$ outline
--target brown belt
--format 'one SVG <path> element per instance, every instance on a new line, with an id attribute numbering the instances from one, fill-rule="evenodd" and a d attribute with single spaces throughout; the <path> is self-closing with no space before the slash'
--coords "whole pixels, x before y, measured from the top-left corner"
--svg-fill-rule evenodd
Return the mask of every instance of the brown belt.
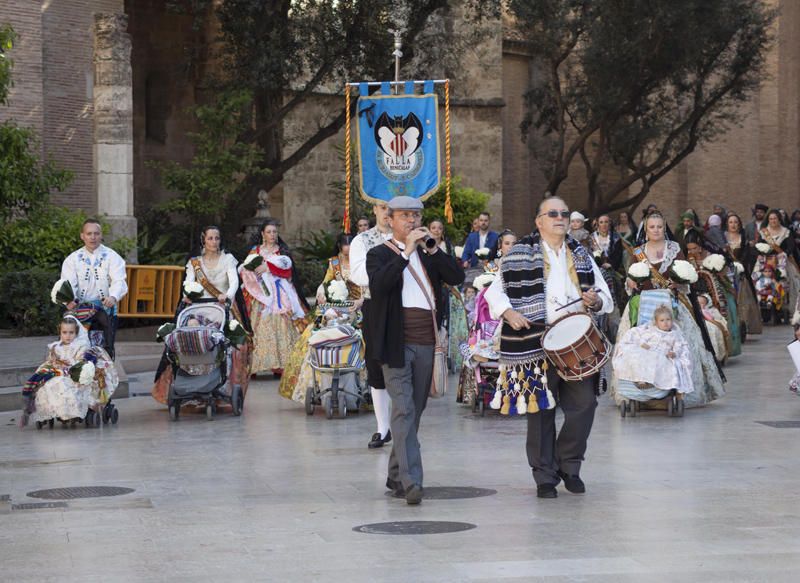
<path id="1" fill-rule="evenodd" d="M 404 334 L 405 344 L 410 344 L 430 346 L 435 345 L 435 333 L 433 327 L 431 314 L 430 310 L 419 308 L 403 308 L 404 326 Z"/>

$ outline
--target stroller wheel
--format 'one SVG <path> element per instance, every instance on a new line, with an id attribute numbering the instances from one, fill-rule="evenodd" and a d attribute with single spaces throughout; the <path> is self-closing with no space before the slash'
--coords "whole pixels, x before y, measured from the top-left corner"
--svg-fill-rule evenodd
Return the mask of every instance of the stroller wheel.
<path id="1" fill-rule="evenodd" d="M 619 409 L 621 418 L 625 418 L 627 414 L 627 403 L 624 401 L 619 404 Z"/>
<path id="2" fill-rule="evenodd" d="M 675 402 L 676 400 L 674 396 L 670 396 L 668 399 L 667 404 L 667 416 L 672 418 L 675 414 Z"/>
<path id="3" fill-rule="evenodd" d="M 674 414 L 674 416 L 678 417 L 682 417 L 684 416 L 685 406 L 683 399 L 677 399 L 676 397 L 676 404 Z"/>
<path id="4" fill-rule="evenodd" d="M 478 409 L 481 417 L 485 417 L 486 411 L 485 398 L 482 396 L 476 399 L 476 400 L 478 404 Z"/>
<path id="5" fill-rule="evenodd" d="M 176 421 L 179 419 L 180 409 L 180 403 L 176 401 L 172 401 L 169 406 L 169 416 L 172 421 Z"/>
<path id="6" fill-rule="evenodd" d="M 231 395 L 231 400 L 232 412 L 234 416 L 241 416 L 243 408 L 243 397 L 240 385 L 234 385 Z"/>
<path id="7" fill-rule="evenodd" d="M 94 427 L 95 425 L 94 419 L 95 413 L 94 411 L 90 409 L 87 413 L 83 421 L 84 421 L 84 426 L 88 429 Z"/>
<path id="8" fill-rule="evenodd" d="M 46 422 L 41 421 L 37 421 L 36 424 L 37 430 L 41 430 L 43 427 L 45 423 Z"/>
<path id="9" fill-rule="evenodd" d="M 113 407 L 111 412 L 110 419 L 112 425 L 116 425 L 118 421 L 119 417 L 119 411 L 115 408 L 117 407 Z"/>
<path id="10" fill-rule="evenodd" d="M 323 406 L 325 410 L 326 418 L 331 420 L 333 416 L 333 403 L 330 392 L 323 397 Z"/>
<path id="11" fill-rule="evenodd" d="M 315 408 L 314 399 L 314 390 L 313 386 L 309 386 L 306 390 L 305 397 L 305 410 L 307 415 L 312 416 L 314 413 Z"/>
<path id="12" fill-rule="evenodd" d="M 51 429 L 51 431 L 54 427 L 55 419 L 50 419 L 48 422 L 49 429 Z"/>
<path id="13" fill-rule="evenodd" d="M 338 408 L 339 418 L 344 419 L 347 415 L 347 395 L 341 390 L 338 395 Z"/>
<path id="14" fill-rule="evenodd" d="M 206 414 L 207 420 L 212 420 L 214 416 L 214 410 L 213 406 L 210 402 L 206 407 Z"/>
<path id="15" fill-rule="evenodd" d="M 638 412 L 637 401 L 630 401 L 628 404 L 628 415 L 631 417 L 636 417 L 636 416 Z"/>

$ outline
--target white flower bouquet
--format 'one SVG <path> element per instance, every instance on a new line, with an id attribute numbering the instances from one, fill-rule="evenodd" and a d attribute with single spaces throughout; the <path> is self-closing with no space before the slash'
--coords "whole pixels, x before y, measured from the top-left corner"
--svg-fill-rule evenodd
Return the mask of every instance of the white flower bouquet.
<path id="1" fill-rule="evenodd" d="M 670 277 L 678 284 L 691 284 L 696 282 L 698 278 L 698 274 L 692 264 L 684 260 L 675 260 L 670 267 L 669 272 Z"/>
<path id="2" fill-rule="evenodd" d="M 249 271 L 254 272 L 260 266 L 264 265 L 264 257 L 257 253 L 252 253 L 246 257 L 242 264 L 243 267 Z M 260 283 L 262 290 L 266 296 L 270 296 L 269 290 L 266 284 L 261 277 L 256 274 L 256 276 Z"/>
<path id="3" fill-rule="evenodd" d="M 601 259 L 603 255 L 603 251 L 599 249 L 597 249 L 593 251 L 593 257 L 597 260 Z"/>
<path id="4" fill-rule="evenodd" d="M 722 272 L 725 268 L 725 258 L 720 254 L 710 254 L 703 260 L 702 264 L 703 268 L 709 271 L 717 273 Z"/>
<path id="5" fill-rule="evenodd" d="M 455 257 L 460 259 L 462 257 L 464 249 L 463 246 L 455 246 L 453 252 Z"/>
<path id="6" fill-rule="evenodd" d="M 65 305 L 75 300 L 74 291 L 69 281 L 64 279 L 59 279 L 54 285 L 51 291 L 51 299 L 54 304 L 61 304 Z"/>
<path id="7" fill-rule="evenodd" d="M 743 274 L 745 270 L 743 265 L 739 262 L 734 262 L 734 264 L 735 272 L 737 276 Z"/>
<path id="8" fill-rule="evenodd" d="M 225 329 L 225 335 L 233 346 L 239 346 L 245 343 L 247 336 L 246 332 L 238 320 L 232 318 Z"/>
<path id="9" fill-rule="evenodd" d="M 488 272 L 480 275 L 476 277 L 473 282 L 473 286 L 479 291 L 491 285 L 495 279 L 496 275 L 495 273 Z"/>
<path id="10" fill-rule="evenodd" d="M 771 254 L 772 250 L 772 247 L 768 244 L 764 242 L 760 242 L 755 245 L 756 249 L 760 254 L 767 255 Z"/>
<path id="11" fill-rule="evenodd" d="M 349 297 L 349 291 L 345 281 L 334 279 L 327 284 L 325 291 L 326 297 L 330 303 L 339 304 L 347 301 Z"/>
<path id="12" fill-rule="evenodd" d="M 157 329 L 156 338 L 158 342 L 163 342 L 167 335 L 168 335 L 175 330 L 176 326 L 173 322 L 169 322 L 163 324 Z"/>
<path id="13" fill-rule="evenodd" d="M 485 247 L 481 247 L 483 248 L 480 248 L 475 251 L 475 255 L 478 259 L 483 260 L 484 260 L 488 259 L 490 251 L 490 249 Z"/>
<path id="14" fill-rule="evenodd" d="M 94 379 L 96 370 L 95 366 L 92 362 L 86 361 L 82 361 L 69 368 L 69 377 L 76 383 L 80 385 L 86 385 L 92 383 Z"/>
<path id="15" fill-rule="evenodd" d="M 201 298 L 203 293 L 203 287 L 200 283 L 194 282 L 186 281 L 183 286 L 183 291 L 185 296 L 191 301 L 195 301 Z"/>
<path id="16" fill-rule="evenodd" d="M 628 270 L 628 277 L 638 284 L 650 279 L 651 275 L 650 267 L 645 262 L 638 262 L 631 265 Z"/>

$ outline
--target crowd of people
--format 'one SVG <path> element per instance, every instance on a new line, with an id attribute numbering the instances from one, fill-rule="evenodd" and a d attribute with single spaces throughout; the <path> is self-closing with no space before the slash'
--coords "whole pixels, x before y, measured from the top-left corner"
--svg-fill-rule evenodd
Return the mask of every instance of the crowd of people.
<path id="1" fill-rule="evenodd" d="M 441 393 L 440 355 L 450 372 L 460 373 L 456 401 L 509 414 L 527 414 L 527 454 L 539 498 L 555 498 L 560 481 L 573 494 L 586 491 L 580 473 L 599 395 L 608 391 L 623 415 L 645 408 L 666 408 L 671 414 L 706 404 L 725 395 L 724 364 L 742 353 L 744 340 L 767 324 L 792 323 L 800 336 L 800 215 L 756 204 L 748 221 L 718 204 L 703 223 L 694 209 L 686 209 L 673 229 L 655 205 L 647 206 L 638 225 L 627 212 L 588 218 L 555 196 L 540 201 L 531 234 L 492 230 L 490 213 L 480 213 L 463 241 L 450 241 L 441 218 L 422 225 L 422 202 L 402 196 L 373 205 L 374 220 L 359 218 L 355 235 L 340 234 L 323 280 L 312 294 L 317 306 L 345 306 L 362 342 L 364 382 L 377 425 L 366 446 L 375 449 L 391 444 L 386 486 L 412 505 L 424 498 L 422 460 L 417 432 L 430 393 Z M 219 227 L 209 226 L 201 232 L 201 249 L 187 261 L 185 291 L 176 314 L 196 302 L 221 303 L 246 333 L 246 341 L 237 346 L 236 366 L 250 374 L 270 373 L 280 377 L 279 394 L 303 402 L 315 372 L 309 362 L 310 339 L 326 322 L 305 296 L 290 249 L 279 235 L 277 221 L 267 220 L 242 263 L 225 251 Z M 26 385 L 23 421 L 74 420 L 105 410 L 117 381 L 113 363 L 117 305 L 127 291 L 124 259 L 103 245 L 100 223 L 88 219 L 80 232 L 84 246 L 64 260 L 60 285 L 67 281 L 73 293 L 47 360 Z M 165 352 L 151 393 L 156 400 L 168 405 L 174 370 Z M 581 341 L 592 345 L 592 354 L 570 364 L 560 351 L 563 338 L 567 351 L 577 352 Z M 564 411 L 564 424 L 556 434 L 555 406 Z"/>

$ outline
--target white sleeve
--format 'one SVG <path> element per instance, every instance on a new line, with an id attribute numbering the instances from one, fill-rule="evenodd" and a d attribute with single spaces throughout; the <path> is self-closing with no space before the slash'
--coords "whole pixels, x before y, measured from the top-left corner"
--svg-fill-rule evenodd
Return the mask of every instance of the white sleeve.
<path id="1" fill-rule="evenodd" d="M 60 279 L 63 279 L 69 282 L 77 299 L 78 291 L 78 274 L 75 265 L 75 257 L 73 253 L 66 258 L 62 264 Z"/>
<path id="2" fill-rule="evenodd" d="M 349 252 L 350 270 L 350 280 L 357 285 L 364 287 L 369 287 L 369 279 L 366 267 L 366 261 L 367 251 L 364 237 L 359 235 L 352 241 Z"/>
<path id="3" fill-rule="evenodd" d="M 185 271 L 186 273 L 185 282 L 196 282 L 196 275 L 193 267 L 190 260 L 186 263 Z"/>
<path id="4" fill-rule="evenodd" d="M 128 292 L 128 288 L 126 280 L 126 266 L 125 262 L 117 253 L 112 251 L 110 255 L 109 278 L 110 276 L 109 294 L 117 301 L 121 300 Z"/>
<path id="5" fill-rule="evenodd" d="M 595 286 L 601 299 L 602 299 L 603 305 L 599 312 L 600 313 L 609 313 L 613 311 L 614 305 L 613 298 L 600 269 L 595 261 L 592 261 Z"/>
<path id="6" fill-rule="evenodd" d="M 489 287 L 483 297 L 487 302 L 489 306 L 491 315 L 493 319 L 500 320 L 504 312 L 512 307 L 509 299 L 503 289 L 501 276 L 498 275 Z"/>
<path id="7" fill-rule="evenodd" d="M 233 300 L 239 287 L 239 280 L 237 266 L 237 262 L 234 256 L 230 254 L 227 254 L 228 265 L 227 268 L 227 276 L 229 284 L 226 294 L 229 300 Z"/>

